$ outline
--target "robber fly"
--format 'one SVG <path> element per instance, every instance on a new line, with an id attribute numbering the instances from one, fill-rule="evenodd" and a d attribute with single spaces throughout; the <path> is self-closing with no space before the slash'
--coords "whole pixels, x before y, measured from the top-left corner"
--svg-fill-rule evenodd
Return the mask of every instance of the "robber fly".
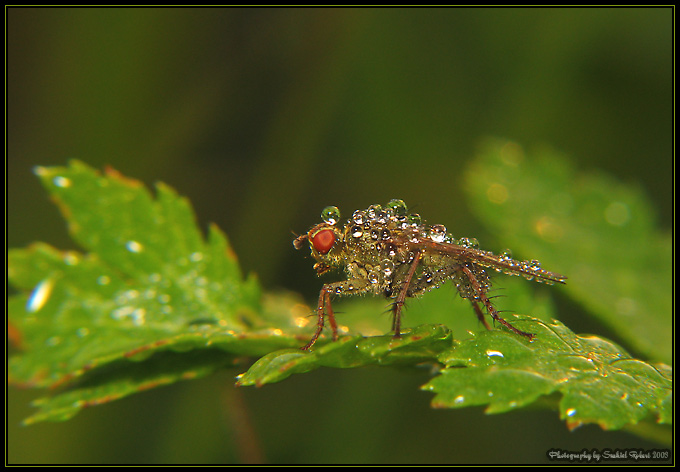
<path id="1" fill-rule="evenodd" d="M 537 261 L 516 261 L 507 253 L 498 255 L 479 249 L 476 239 L 463 238 L 455 240 L 443 225 L 427 225 L 418 214 L 410 214 L 403 200 L 393 199 L 386 206 L 372 205 L 364 210 L 356 210 L 344 226 L 340 222 L 340 211 L 334 206 L 326 207 L 321 214 L 323 222 L 314 226 L 305 234 L 298 236 L 293 242 L 295 249 L 303 249 L 306 240 L 316 261 L 314 268 L 319 276 L 334 268 L 344 268 L 346 280 L 325 284 L 321 289 L 316 310 L 317 316 L 316 330 L 311 339 L 302 349 L 308 351 L 320 336 L 327 318 L 331 329 L 333 341 L 338 339 L 337 326 L 331 304 L 331 295 L 344 296 L 366 293 L 381 294 L 392 299 L 392 329 L 395 338 L 400 337 L 401 312 L 407 298 L 417 296 L 440 286 L 450 278 L 455 284 L 460 295 L 470 301 L 478 319 L 487 329 L 491 329 L 480 306 L 484 307 L 492 319 L 517 334 L 532 339 L 534 335 L 517 329 L 499 315 L 487 295 L 491 285 L 486 269 L 491 268 L 510 275 L 522 275 L 528 279 L 546 283 L 565 283 L 565 276 L 544 270 Z"/>

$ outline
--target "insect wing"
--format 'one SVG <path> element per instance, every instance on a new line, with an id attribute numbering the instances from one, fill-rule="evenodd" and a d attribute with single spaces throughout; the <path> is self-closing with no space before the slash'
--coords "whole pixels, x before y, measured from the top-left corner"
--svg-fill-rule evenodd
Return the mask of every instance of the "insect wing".
<path id="1" fill-rule="evenodd" d="M 441 254 L 446 254 L 450 256 L 461 263 L 466 262 L 470 262 L 474 263 L 503 272 L 509 275 L 521 275 L 529 279 L 534 279 L 537 281 L 545 283 L 566 283 L 566 276 L 548 271 L 541 268 L 537 261 L 518 261 L 506 256 L 501 256 L 488 252 L 451 243 L 441 243 L 426 239 L 420 240 L 412 240 L 405 242 L 411 250 L 428 251 L 434 251 Z"/>

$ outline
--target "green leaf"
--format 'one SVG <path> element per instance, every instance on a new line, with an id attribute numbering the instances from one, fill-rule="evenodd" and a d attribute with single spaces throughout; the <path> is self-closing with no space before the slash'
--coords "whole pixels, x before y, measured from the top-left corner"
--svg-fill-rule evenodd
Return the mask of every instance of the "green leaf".
<path id="1" fill-rule="evenodd" d="M 528 156 L 521 147 L 512 142 L 488 141 L 466 175 L 466 186 L 471 206 L 479 218 L 515 252 L 540 260 L 547 269 L 569 276 L 567 284 L 563 289 L 609 326 L 635 350 L 647 356 L 667 362 L 672 358 L 672 245 L 670 235 L 660 232 L 656 227 L 653 208 L 640 190 L 620 183 L 605 175 L 589 173 L 577 174 L 564 157 L 549 149 L 541 149 Z"/>
<path id="2" fill-rule="evenodd" d="M 166 185 L 158 184 L 156 199 L 139 183 L 110 170 L 103 175 L 79 162 L 72 162 L 69 167 L 38 168 L 36 172 L 61 209 L 73 237 L 89 252 L 59 251 L 44 243 L 37 243 L 26 249 L 11 249 L 8 254 L 8 280 L 20 292 L 8 300 L 10 334 L 20 352 L 9 359 L 9 381 L 14 384 L 51 388 L 55 394 L 52 398 L 40 401 L 41 411 L 35 419 L 63 419 L 73 414 L 84 405 L 99 403 L 159 384 L 204 374 L 232 360 L 235 356 L 262 355 L 272 350 L 299 345 L 304 336 L 295 321 L 299 316 L 299 300 L 286 296 L 271 295 L 263 299 L 255 277 L 243 277 L 225 236 L 213 225 L 206 241 L 197 228 L 189 204 Z M 170 371 L 155 358 L 193 350 L 221 351 L 196 363 L 177 363 Z M 122 379 L 119 373 L 128 370 L 134 374 Z M 153 358 L 141 368 L 137 363 Z"/>
<path id="3" fill-rule="evenodd" d="M 558 411 L 571 427 L 591 421 L 612 430 L 655 416 L 660 423 L 672 423 L 672 369 L 664 364 L 650 364 L 631 358 L 623 349 L 601 338 L 577 336 L 558 322 L 548 293 L 565 287 L 536 286 L 522 279 L 498 275 L 493 284 L 505 296 L 493 300 L 503 315 L 519 328 L 537 335 L 532 343 L 500 327 L 488 332 L 479 324 L 468 302 L 458 297 L 452 285 L 410 301 L 403 320 L 404 336 L 398 340 L 390 336 L 387 303 L 381 298 L 338 300 L 336 313 L 342 337 L 335 343 L 323 335 L 310 353 L 298 349 L 310 337 L 314 324 L 313 310 L 293 294 L 262 293 L 255 277 L 244 277 L 224 235 L 213 225 L 204 239 L 187 201 L 161 183 L 154 198 L 140 183 L 108 170 L 102 174 L 77 161 L 68 166 L 35 170 L 63 213 L 73 237 L 86 251 L 60 251 L 44 243 L 8 251 L 8 280 L 19 292 L 8 299 L 8 336 L 18 348 L 9 360 L 9 383 L 50 389 L 50 395 L 35 402 L 39 410 L 25 422 L 68 419 L 86 406 L 100 404 L 157 386 L 194 378 L 234 364 L 245 356 L 261 357 L 238 381 L 239 385 L 262 385 L 322 367 L 351 368 L 369 365 L 413 365 L 424 363 L 442 367 L 440 372 L 425 388 L 435 392 L 435 406 L 487 405 L 488 412 L 503 412 L 562 395 Z M 517 245 L 550 261 L 550 268 L 561 272 L 560 260 L 568 267 L 568 257 L 556 256 L 563 248 L 552 239 L 562 231 L 577 231 L 577 223 L 543 226 L 542 210 L 566 211 L 539 201 L 519 221 L 502 219 L 512 234 L 524 234 L 529 242 Z M 532 174 L 539 182 L 523 181 L 520 188 L 539 200 L 546 198 L 543 178 L 562 192 L 572 191 L 559 186 L 565 171 L 526 163 L 519 176 L 481 160 L 476 171 L 516 180 Z M 506 181 L 495 180 L 485 193 L 492 207 L 517 198 Z M 607 224 L 627 225 L 620 204 L 604 214 Z M 575 283 L 574 293 L 587 299 L 582 282 L 572 276 L 567 287 Z M 577 196 L 568 196 L 581 218 L 582 210 Z M 516 161 L 500 152 L 501 159 Z M 605 269 L 593 263 L 592 271 Z M 649 227 L 643 234 L 655 236 Z M 630 302 L 619 302 L 618 309 Z"/>
<path id="4" fill-rule="evenodd" d="M 357 336 L 344 337 L 336 342 L 327 343 L 312 351 L 292 350 L 288 349 L 273 352 L 261 358 L 244 374 L 239 377 L 238 385 L 244 386 L 253 385 L 260 386 L 282 380 L 293 374 L 306 372 L 322 367 L 350 368 L 369 365 L 412 365 L 416 363 L 436 360 L 438 354 L 451 346 L 452 338 L 450 330 L 441 325 L 422 325 L 404 334 L 397 340 L 390 335 L 369 337 Z"/>
<path id="5" fill-rule="evenodd" d="M 515 323 L 518 328 L 537 334 L 532 342 L 500 330 L 482 332 L 441 354 L 438 359 L 446 366 L 439 375 L 422 388 L 437 393 L 432 404 L 437 407 L 458 408 L 474 405 L 487 405 L 487 413 L 501 413 L 528 405 L 542 397 L 557 393 L 561 394 L 559 405 L 560 416 L 572 428 L 587 423 L 596 423 L 605 429 L 618 429 L 655 415 L 660 423 L 672 423 L 672 369 L 664 364 L 649 364 L 633 358 L 622 348 L 604 339 L 592 336 L 577 336 L 558 321 L 547 323 L 527 317 L 521 317 Z"/>

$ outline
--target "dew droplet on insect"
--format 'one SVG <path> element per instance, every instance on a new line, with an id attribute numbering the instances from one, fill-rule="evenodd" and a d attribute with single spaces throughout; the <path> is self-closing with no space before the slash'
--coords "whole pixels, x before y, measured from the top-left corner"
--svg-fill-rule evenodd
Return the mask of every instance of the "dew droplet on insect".
<path id="1" fill-rule="evenodd" d="M 352 236 L 355 238 L 361 238 L 363 235 L 363 230 L 361 226 L 360 226 L 357 225 L 352 228 Z"/>
<path id="2" fill-rule="evenodd" d="M 331 225 L 335 225 L 340 219 L 340 213 L 339 209 L 335 206 L 327 206 L 322 210 L 321 217 L 324 222 Z"/>
<path id="3" fill-rule="evenodd" d="M 441 243 L 446 239 L 447 233 L 447 228 L 443 225 L 437 224 L 431 226 L 429 230 L 429 237 L 435 242 Z"/>
<path id="4" fill-rule="evenodd" d="M 529 266 L 532 270 L 539 271 L 541 270 L 541 265 L 540 261 L 534 259 L 529 261 Z"/>
<path id="5" fill-rule="evenodd" d="M 375 204 L 370 206 L 369 206 L 367 210 L 366 211 L 366 217 L 370 220 L 375 220 L 378 216 L 382 209 L 380 205 Z"/>
<path id="6" fill-rule="evenodd" d="M 381 263 L 381 269 L 383 273 L 386 277 L 390 277 L 391 276 L 394 269 L 394 263 L 392 260 L 388 259 L 384 259 Z"/>
<path id="7" fill-rule="evenodd" d="M 471 248 L 476 249 L 479 247 L 479 243 L 477 239 L 475 238 L 471 238 L 463 237 L 458 240 L 458 245 L 468 248 Z"/>
<path id="8" fill-rule="evenodd" d="M 407 215 L 408 210 L 406 205 L 404 201 L 399 199 L 392 199 L 387 203 L 387 207 L 392 210 L 394 215 L 398 217 L 403 217 Z"/>
<path id="9" fill-rule="evenodd" d="M 364 211 L 360 210 L 356 210 L 353 214 L 352 216 L 352 220 L 358 225 L 360 225 L 364 223 L 365 219 L 366 216 Z"/>

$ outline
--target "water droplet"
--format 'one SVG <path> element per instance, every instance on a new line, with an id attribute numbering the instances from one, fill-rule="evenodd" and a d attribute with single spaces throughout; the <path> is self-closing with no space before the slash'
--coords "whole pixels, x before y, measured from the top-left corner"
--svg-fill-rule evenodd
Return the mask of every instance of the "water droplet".
<path id="1" fill-rule="evenodd" d="M 143 249 L 143 245 L 137 241 L 131 240 L 126 243 L 126 247 L 130 252 L 137 253 L 141 252 Z"/>
<path id="2" fill-rule="evenodd" d="M 492 357 L 496 356 L 497 357 L 504 357 L 503 353 L 499 351 L 495 350 L 487 350 L 486 352 L 487 356 Z"/>
<path id="3" fill-rule="evenodd" d="M 369 220 L 375 220 L 378 216 L 382 209 L 383 208 L 379 205 L 375 204 L 370 206 L 369 207 L 366 211 L 366 215 Z"/>
<path id="4" fill-rule="evenodd" d="M 190 256 L 190 260 L 194 262 L 197 262 L 202 260 L 203 258 L 203 254 L 200 252 L 193 252 Z"/>
<path id="5" fill-rule="evenodd" d="M 357 225 L 352 228 L 352 236 L 355 238 L 361 238 L 363 235 L 363 230 L 361 226 L 360 226 Z"/>
<path id="6" fill-rule="evenodd" d="M 386 206 L 391 209 L 394 215 L 398 217 L 403 217 L 407 215 L 408 210 L 406 205 L 403 200 L 397 199 L 393 199 L 388 202 Z"/>
<path id="7" fill-rule="evenodd" d="M 67 251 L 63 253 L 63 257 L 64 263 L 70 266 L 73 266 L 79 263 L 80 258 L 78 254 L 79 253 L 77 253 L 73 251 Z"/>
<path id="8" fill-rule="evenodd" d="M 366 216 L 364 211 L 360 210 L 355 210 L 352 216 L 353 221 L 358 225 L 360 225 L 364 223 L 365 217 Z"/>
<path id="9" fill-rule="evenodd" d="M 429 237 L 435 242 L 441 243 L 446 239 L 447 233 L 447 228 L 443 225 L 438 224 L 436 225 L 432 225 L 429 230 Z"/>
<path id="10" fill-rule="evenodd" d="M 321 217 L 324 222 L 331 225 L 335 225 L 340 219 L 340 213 L 339 209 L 335 206 L 327 206 L 322 210 Z"/>
<path id="11" fill-rule="evenodd" d="M 143 325 L 145 321 L 146 310 L 143 308 L 136 308 L 132 313 L 132 315 L 133 323 L 137 326 Z"/>
<path id="12" fill-rule="evenodd" d="M 45 305 L 51 294 L 55 282 L 51 279 L 45 279 L 38 284 L 33 290 L 26 304 L 26 310 L 29 312 L 37 312 Z"/>
<path id="13" fill-rule="evenodd" d="M 479 247 L 479 243 L 477 239 L 475 238 L 469 238 L 463 237 L 458 240 L 458 245 L 469 248 L 477 249 Z"/>
<path id="14" fill-rule="evenodd" d="M 422 220 L 419 214 L 414 213 L 408 216 L 408 222 L 413 226 L 419 226 L 422 222 Z"/>
<path id="15" fill-rule="evenodd" d="M 109 276 L 105 275 L 102 275 L 97 278 L 97 283 L 100 285 L 104 286 L 109 284 L 111 280 Z"/>
<path id="16" fill-rule="evenodd" d="M 541 265 L 540 261 L 536 260 L 532 260 L 530 261 L 529 262 L 529 266 L 532 270 L 539 271 L 541 270 Z"/>
<path id="17" fill-rule="evenodd" d="M 454 404 L 462 404 L 465 400 L 465 399 L 463 395 L 458 395 L 460 396 L 455 397 L 454 402 Z"/>
<path id="18" fill-rule="evenodd" d="M 574 408 L 570 408 L 565 411 L 566 415 L 572 417 L 570 416 L 574 416 L 576 413 L 576 409 Z"/>
<path id="19" fill-rule="evenodd" d="M 65 177 L 61 176 L 54 176 L 53 181 L 54 185 L 61 188 L 65 188 L 70 187 L 72 183 L 71 180 Z"/>
<path id="20" fill-rule="evenodd" d="M 392 275 L 394 268 L 394 264 L 392 260 L 388 259 L 384 259 L 381 263 L 381 270 L 385 276 L 385 277 L 389 277 Z"/>

